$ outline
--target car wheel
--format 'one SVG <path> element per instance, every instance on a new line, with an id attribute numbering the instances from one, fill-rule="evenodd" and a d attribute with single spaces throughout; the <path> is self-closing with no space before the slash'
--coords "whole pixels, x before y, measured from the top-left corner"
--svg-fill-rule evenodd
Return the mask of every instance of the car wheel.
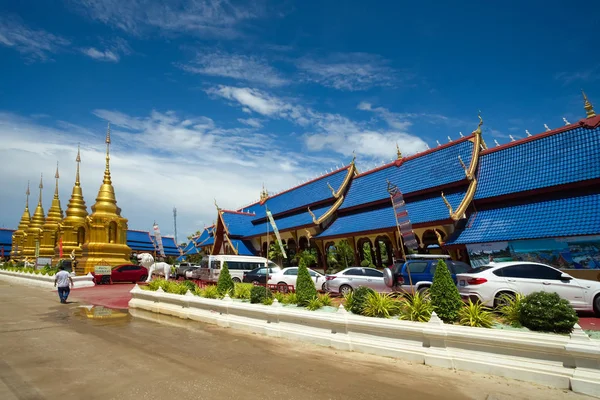
<path id="1" fill-rule="evenodd" d="M 598 318 L 600 318 L 600 294 L 594 298 L 593 307 L 595 315 Z"/>
<path id="2" fill-rule="evenodd" d="M 326 283 L 323 283 L 321 289 L 324 293 L 325 292 L 327 291 L 326 288 Z"/>
<path id="3" fill-rule="evenodd" d="M 277 284 L 277 290 L 282 293 L 287 293 L 288 291 L 288 287 L 287 283 L 282 281 Z"/>
<path id="4" fill-rule="evenodd" d="M 353 291 L 352 287 L 348 285 L 342 285 L 339 289 L 339 290 L 342 295 L 346 295 L 352 293 Z"/>
<path id="5" fill-rule="evenodd" d="M 502 307 L 508 305 L 510 300 L 514 300 L 515 296 L 515 294 L 511 292 L 501 292 L 497 293 L 494 299 L 494 308 L 497 309 Z"/>
<path id="6" fill-rule="evenodd" d="M 256 286 L 261 284 L 260 283 L 258 280 L 257 280 L 253 280 L 251 283 Z"/>
<path id="7" fill-rule="evenodd" d="M 422 286 L 416 291 L 422 296 L 428 296 L 430 292 L 430 287 L 428 286 Z"/>
<path id="8" fill-rule="evenodd" d="M 239 278 L 235 277 L 232 279 L 234 283 L 240 283 L 242 282 Z"/>

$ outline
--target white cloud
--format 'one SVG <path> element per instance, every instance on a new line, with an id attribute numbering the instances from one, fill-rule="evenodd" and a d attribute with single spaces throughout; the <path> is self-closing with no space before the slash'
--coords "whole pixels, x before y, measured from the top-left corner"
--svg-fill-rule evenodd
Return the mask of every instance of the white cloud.
<path id="1" fill-rule="evenodd" d="M 364 158 L 379 158 L 383 157 L 387 159 L 395 154 L 390 150 L 395 148 L 396 141 L 401 147 L 404 154 L 412 154 L 427 148 L 423 140 L 407 132 L 407 128 L 411 126 L 411 122 L 394 119 L 390 115 L 388 123 L 393 130 L 377 130 L 363 124 L 357 123 L 339 114 L 323 113 L 299 105 L 295 105 L 265 92 L 255 89 L 220 86 L 208 90 L 209 93 L 236 102 L 243 107 L 270 118 L 284 119 L 308 129 L 314 129 L 311 133 L 304 135 L 305 143 L 309 150 L 320 151 L 332 151 L 347 156 L 351 155 L 354 150 Z M 362 107 L 367 107 L 368 103 L 364 103 Z"/>
<path id="2" fill-rule="evenodd" d="M 271 67 L 265 59 L 257 56 L 251 56 L 236 54 L 231 54 L 218 51 L 210 53 L 200 52 L 196 55 L 195 59 L 190 63 L 179 65 L 179 67 L 189 72 L 203 75 L 224 77 L 275 87 L 284 85 L 289 83 L 287 79 L 283 78 L 278 71 Z"/>
<path id="3" fill-rule="evenodd" d="M 154 220 L 158 222 L 164 234 L 172 234 L 172 207 L 178 208 L 178 227 L 180 239 L 212 222 L 216 215 L 213 203 L 215 197 L 222 208 L 236 208 L 258 199 L 261 186 L 264 181 L 270 190 L 282 190 L 324 169 L 323 159 L 287 151 L 283 147 L 289 139 L 255 132 L 248 128 L 224 130 L 209 118 L 201 116 L 181 116 L 171 111 L 162 112 L 154 111 L 145 116 L 131 116 L 117 111 L 95 110 L 94 114 L 110 121 L 113 138 L 111 148 L 111 170 L 118 203 L 129 222 L 129 229 L 150 229 Z M 15 228 L 23 210 L 25 186 L 29 179 L 35 188 L 41 171 L 45 175 L 44 208 L 47 213 L 54 187 L 53 177 L 57 159 L 60 164 L 60 193 L 63 210 L 66 208 L 74 180 L 77 143 L 82 145 L 82 162 L 81 167 L 82 185 L 88 209 L 93 204 L 102 179 L 105 159 L 104 132 L 97 132 L 63 121 L 58 128 L 42 124 L 38 120 L 0 112 L 0 135 L 3 139 L 0 157 L 6 165 L 19 165 L 6 174 L 3 183 L 5 194 L 0 211 L 0 225 Z M 34 206 L 38 195 L 32 195 L 30 205 Z M 328 168 L 334 164 L 337 160 L 326 164 Z"/>
<path id="4" fill-rule="evenodd" d="M 255 128 L 260 128 L 263 126 L 261 121 L 259 119 L 253 118 L 241 119 L 243 118 L 238 118 L 238 120 L 239 122 L 252 127 Z"/>
<path id="5" fill-rule="evenodd" d="M 578 70 L 579 71 L 561 72 L 556 74 L 554 79 L 558 80 L 563 81 L 563 87 L 577 81 L 582 82 L 592 82 L 600 79 L 600 64 L 590 68 Z"/>
<path id="6" fill-rule="evenodd" d="M 118 28 L 131 34 L 141 35 L 149 30 L 158 29 L 164 33 L 190 33 L 205 37 L 210 36 L 222 38 L 234 38 L 239 36 L 238 25 L 244 21 L 261 17 L 262 10 L 255 5 L 234 5 L 230 0 L 177 0 L 167 3 L 156 0 L 81 0 L 76 3 L 73 2 L 74 7 L 93 19 Z"/>
<path id="7" fill-rule="evenodd" d="M 304 74 L 306 80 L 318 83 L 324 86 L 342 90 L 356 91 L 369 89 L 373 87 L 378 87 L 395 86 L 399 80 L 397 71 L 389 66 L 389 62 L 380 56 L 363 53 L 350 53 L 346 54 L 334 54 L 322 60 L 318 60 L 312 57 L 306 57 L 299 60 L 297 66 Z M 404 79 L 413 78 L 405 73 Z"/>
<path id="8" fill-rule="evenodd" d="M 92 48 L 82 49 L 82 53 L 90 57 L 101 61 L 118 62 L 120 58 L 119 55 L 109 50 L 100 51 L 95 48 L 91 47 Z"/>
<path id="9" fill-rule="evenodd" d="M 10 16 L 0 16 L 0 45 L 2 45 L 13 48 L 25 56 L 31 61 L 44 61 L 49 60 L 51 54 L 56 53 L 60 51 L 70 44 L 70 41 L 65 38 L 40 29 L 40 30 L 33 29 L 25 25 L 18 17 Z"/>

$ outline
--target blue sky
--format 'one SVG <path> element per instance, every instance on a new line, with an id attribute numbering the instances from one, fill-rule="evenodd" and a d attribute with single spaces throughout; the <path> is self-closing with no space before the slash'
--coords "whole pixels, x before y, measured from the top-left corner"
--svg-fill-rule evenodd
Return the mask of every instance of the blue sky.
<path id="1" fill-rule="evenodd" d="M 112 170 L 118 200 L 131 229 L 150 229 L 155 219 L 165 234 L 173 234 L 171 208 L 178 207 L 180 238 L 214 221 L 214 198 L 222 208 L 237 208 L 258 198 L 263 181 L 270 192 L 281 191 L 350 161 L 355 150 L 360 171 L 393 159 L 397 142 L 404 154 L 412 154 L 472 131 L 477 125 L 477 110 L 483 111 L 485 139 L 489 146 L 525 136 L 525 128 L 533 134 L 563 125 L 563 117 L 572 122 L 584 117 L 580 88 L 600 107 L 600 56 L 597 50 L 600 5 L 589 2 L 505 2 L 494 5 L 477 2 L 445 3 L 333 1 L 257 1 L 179 0 L 166 3 L 148 0 L 57 0 L 12 2 L 0 1 L 0 133 L 4 141 L 0 151 L 4 166 L 0 227 L 17 227 L 28 179 L 37 187 L 40 172 L 45 175 L 44 208 L 50 205 L 56 161 L 60 162 L 62 206 L 66 208 L 74 177 L 77 142 L 82 144 L 82 184 L 88 206 L 92 205 L 101 182 L 103 166 L 103 137 L 109 120 L 113 131 Z"/>

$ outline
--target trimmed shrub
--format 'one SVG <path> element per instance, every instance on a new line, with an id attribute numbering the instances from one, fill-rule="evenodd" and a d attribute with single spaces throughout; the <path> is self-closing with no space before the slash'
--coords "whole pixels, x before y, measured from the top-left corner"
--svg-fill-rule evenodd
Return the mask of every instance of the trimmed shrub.
<path id="1" fill-rule="evenodd" d="M 246 300 L 250 300 L 251 291 L 254 286 L 253 284 L 249 283 L 235 283 L 234 285 L 233 298 Z"/>
<path id="2" fill-rule="evenodd" d="M 430 295 L 433 308 L 440 319 L 446 323 L 452 323 L 457 321 L 459 316 L 459 311 L 464 305 L 461 299 L 458 289 L 453 280 L 446 264 L 443 260 L 439 260 L 435 272 L 432 285 L 430 289 Z"/>
<path id="3" fill-rule="evenodd" d="M 361 286 L 354 290 L 353 292 L 350 309 L 349 309 L 352 313 L 361 315 L 363 310 L 364 305 L 369 294 L 374 294 L 375 292 L 374 290 L 368 287 Z"/>
<path id="4" fill-rule="evenodd" d="M 567 300 L 561 298 L 557 293 L 541 292 L 535 292 L 525 297 L 521 307 L 519 321 L 525 327 L 534 331 L 550 332 L 563 334 L 567 334 L 572 332 L 574 326 L 578 321 L 578 316 Z"/>
<path id="5" fill-rule="evenodd" d="M 491 328 L 495 321 L 492 313 L 484 308 L 480 302 L 473 303 L 470 299 L 468 304 L 459 310 L 459 322 L 461 325 L 474 327 Z"/>
<path id="6" fill-rule="evenodd" d="M 251 290 L 250 298 L 250 302 L 254 304 L 258 303 L 262 303 L 264 302 L 266 298 L 272 298 L 273 296 L 272 292 L 265 287 L 261 286 L 253 286 Z"/>
<path id="7" fill-rule="evenodd" d="M 234 291 L 234 283 L 228 268 L 227 262 L 224 262 L 217 284 L 217 289 L 220 296 L 224 296 L 229 293 L 231 295 Z"/>
<path id="8" fill-rule="evenodd" d="M 218 291 L 217 286 L 211 285 L 210 286 L 206 286 L 201 292 L 201 296 L 207 298 L 212 299 L 216 299 L 220 297 Z"/>
<path id="9" fill-rule="evenodd" d="M 180 282 L 180 285 L 186 288 L 187 289 L 185 293 L 184 291 L 184 295 L 189 289 L 193 294 L 197 286 L 194 282 L 187 280 L 185 280 Z"/>
<path id="10" fill-rule="evenodd" d="M 374 292 L 372 293 L 368 293 L 365 299 L 362 310 L 362 315 L 370 317 L 387 318 L 398 314 L 400 310 L 398 302 L 392 298 L 389 294 L 383 294 Z"/>
<path id="11" fill-rule="evenodd" d="M 306 264 L 300 258 L 300 265 L 298 269 L 297 281 L 296 282 L 296 291 L 298 298 L 298 304 L 302 306 L 306 306 L 311 299 L 317 296 L 317 291 L 308 271 Z"/>
<path id="12" fill-rule="evenodd" d="M 322 294 L 318 294 L 318 298 L 322 306 L 332 306 L 332 298 L 331 298 L 329 293 L 326 293 Z"/>
<path id="13" fill-rule="evenodd" d="M 407 295 L 401 302 L 400 307 L 400 319 L 418 322 L 429 322 L 433 309 L 433 307 L 428 297 L 418 292 L 411 295 Z"/>

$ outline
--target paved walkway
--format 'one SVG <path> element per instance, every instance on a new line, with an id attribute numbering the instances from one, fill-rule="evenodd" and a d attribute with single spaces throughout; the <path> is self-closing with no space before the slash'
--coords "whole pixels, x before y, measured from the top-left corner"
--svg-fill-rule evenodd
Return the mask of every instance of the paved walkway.
<path id="1" fill-rule="evenodd" d="M 312 399 L 431 399 L 522 400 L 526 399 L 569 400 L 590 399 L 585 396 L 510 380 L 413 364 L 393 359 L 336 351 L 311 345 L 247 334 L 219 327 L 189 322 L 180 327 L 158 324 L 121 314 L 122 318 L 88 319 L 89 310 L 74 303 L 62 305 L 54 292 L 0 283 L 0 400 L 25 399 L 137 399 L 245 399 Z M 102 291 L 116 289 L 96 288 Z M 178 318 L 174 323 L 183 324 Z"/>

